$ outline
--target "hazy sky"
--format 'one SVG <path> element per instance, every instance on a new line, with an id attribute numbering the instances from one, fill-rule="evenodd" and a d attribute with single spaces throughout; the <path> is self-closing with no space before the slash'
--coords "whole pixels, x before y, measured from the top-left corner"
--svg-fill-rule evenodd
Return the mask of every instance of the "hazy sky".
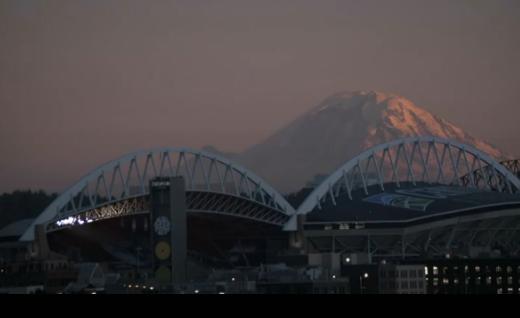
<path id="1" fill-rule="evenodd" d="M 520 156 L 520 0 L 461 0 L 265 1 L 207 1 L 197 0 L 175 1 L 54 1 L 0 0 L 0 192 L 20 188 L 38 188 L 61 190 L 101 163 L 137 149 L 165 146 L 199 147 L 213 145 L 225 151 L 239 151 L 261 140 L 332 93 L 345 90 L 372 89 L 397 93 L 513 154 Z"/>

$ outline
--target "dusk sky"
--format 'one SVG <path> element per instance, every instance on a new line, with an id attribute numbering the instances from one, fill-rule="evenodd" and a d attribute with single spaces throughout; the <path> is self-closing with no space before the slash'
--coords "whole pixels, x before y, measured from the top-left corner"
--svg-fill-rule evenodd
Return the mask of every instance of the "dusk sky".
<path id="1" fill-rule="evenodd" d="M 223 151 L 239 152 L 265 138 L 333 93 L 348 90 L 377 90 L 402 95 L 435 114 L 448 119 L 477 137 L 487 140 L 509 153 L 520 157 L 520 0 L 462 0 L 266 1 L 157 1 L 56 1 L 0 0 L 0 192 L 21 188 L 60 191 L 100 164 L 135 150 L 165 146 L 202 147 L 209 144 Z"/>

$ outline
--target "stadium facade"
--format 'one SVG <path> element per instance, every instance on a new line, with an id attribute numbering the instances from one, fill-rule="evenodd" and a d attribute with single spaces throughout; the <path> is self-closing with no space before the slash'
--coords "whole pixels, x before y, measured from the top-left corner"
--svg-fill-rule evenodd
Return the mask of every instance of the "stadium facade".
<path id="1" fill-rule="evenodd" d="M 24 221 L 23 229 L 9 229 L 10 236 L 5 236 L 2 273 L 13 273 L 14 253 L 9 245 L 26 252 L 25 259 L 58 259 L 77 264 L 92 263 L 101 264 L 105 272 L 115 275 L 113 290 L 127 292 L 143 286 L 155 290 L 191 292 L 229 292 L 392 293 L 455 292 L 520 293 L 519 279 L 520 181 L 514 160 L 501 163 L 471 146 L 435 137 L 416 137 L 400 139 L 368 149 L 344 164 L 313 189 L 307 189 L 286 198 L 253 172 L 225 158 L 211 153 L 184 148 L 169 148 L 133 153 L 98 167 L 65 191 L 32 222 Z"/>

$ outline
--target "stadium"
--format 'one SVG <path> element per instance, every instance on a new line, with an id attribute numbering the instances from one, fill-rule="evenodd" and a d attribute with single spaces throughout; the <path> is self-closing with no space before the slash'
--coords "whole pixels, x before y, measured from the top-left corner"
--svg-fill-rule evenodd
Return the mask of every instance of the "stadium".
<path id="1" fill-rule="evenodd" d="M 219 292 L 323 292 L 408 293 L 460 291 L 460 286 L 482 292 L 519 293 L 520 263 L 511 261 L 519 257 L 520 203 L 517 161 L 500 162 L 471 146 L 435 137 L 414 137 L 401 139 L 370 148 L 345 163 L 316 186 L 285 197 L 252 171 L 219 155 L 185 148 L 172 148 L 143 151 L 127 155 L 96 168 L 63 193 L 33 221 L 24 225 L 12 239 L 28 249 L 35 259 L 59 257 L 73 263 L 101 263 L 105 272 L 118 274 L 117 286 L 124 289 L 139 284 L 197 293 L 204 289 Z M 424 285 L 395 274 L 404 268 L 416 279 L 427 279 Z M 492 276 L 481 275 L 471 270 L 481 266 L 494 271 Z"/>

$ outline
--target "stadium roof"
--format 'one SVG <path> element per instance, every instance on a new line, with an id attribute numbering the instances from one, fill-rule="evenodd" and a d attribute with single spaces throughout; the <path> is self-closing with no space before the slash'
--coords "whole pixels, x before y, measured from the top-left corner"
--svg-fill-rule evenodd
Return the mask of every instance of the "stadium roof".
<path id="1" fill-rule="evenodd" d="M 30 218 L 28 219 L 24 219 L 13 222 L 0 229 L 0 238 L 11 237 L 18 237 L 22 235 L 25 231 L 31 224 L 34 219 Z"/>
<path id="2" fill-rule="evenodd" d="M 335 206 L 330 200 L 319 209 L 317 208 L 307 215 L 306 222 L 310 223 L 329 222 L 364 222 L 371 223 L 394 222 L 408 222 L 435 217 L 448 214 L 473 213 L 512 207 L 520 207 L 520 195 L 505 193 L 486 191 L 456 186 L 436 185 L 421 183 L 414 185 L 410 183 L 401 183 L 399 188 L 393 183 L 384 184 L 385 192 L 380 191 L 379 186 L 372 186 L 368 188 L 368 196 L 362 189 L 352 192 L 352 200 L 345 194 L 336 199 Z"/>

